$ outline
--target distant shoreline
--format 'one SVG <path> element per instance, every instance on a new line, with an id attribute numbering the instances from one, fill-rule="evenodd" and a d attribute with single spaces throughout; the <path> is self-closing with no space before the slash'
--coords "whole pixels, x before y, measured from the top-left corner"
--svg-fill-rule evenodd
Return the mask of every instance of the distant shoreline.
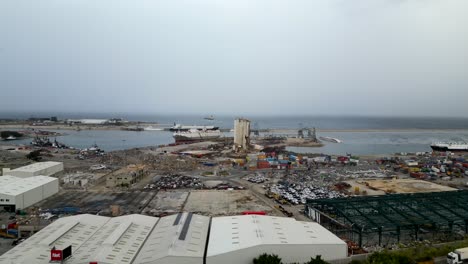
<path id="1" fill-rule="evenodd" d="M 5 130 L 12 129 L 19 130 L 24 129 L 47 130 L 66 130 L 70 131 L 85 130 L 119 131 L 129 131 L 124 129 L 130 127 L 135 127 L 135 124 L 118 126 L 104 125 L 88 125 L 72 126 L 62 125 L 39 126 L 35 126 L 24 124 L 0 124 L 0 130 Z M 342 129 L 321 129 L 317 128 L 317 132 L 346 132 L 355 133 L 378 132 L 416 132 L 420 131 L 423 132 L 434 131 L 432 132 L 468 131 L 468 128 L 382 128 L 378 129 L 370 128 Z M 296 133 L 298 129 L 294 128 L 284 129 L 286 128 L 273 128 L 271 129 L 260 129 L 260 132 L 265 133 L 270 133 L 287 134 Z M 138 126 L 143 128 L 150 126 L 163 128 L 161 124 L 153 123 L 147 123 L 141 124 Z M 150 131 L 156 133 L 162 131 Z"/>

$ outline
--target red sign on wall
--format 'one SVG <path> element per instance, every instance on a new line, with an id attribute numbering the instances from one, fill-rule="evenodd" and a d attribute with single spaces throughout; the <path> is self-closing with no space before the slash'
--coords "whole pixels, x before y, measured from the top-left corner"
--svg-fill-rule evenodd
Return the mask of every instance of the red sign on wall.
<path id="1" fill-rule="evenodd" d="M 51 252 L 51 261 L 62 261 L 63 257 L 62 259 L 62 250 L 56 250 L 52 249 Z"/>

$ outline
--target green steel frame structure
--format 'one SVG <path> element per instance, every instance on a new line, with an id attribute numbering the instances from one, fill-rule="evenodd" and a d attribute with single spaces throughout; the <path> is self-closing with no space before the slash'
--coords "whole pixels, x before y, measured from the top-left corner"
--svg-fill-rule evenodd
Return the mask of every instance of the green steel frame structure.
<path id="1" fill-rule="evenodd" d="M 453 240 L 463 236 L 468 233 L 468 191 L 451 191 L 443 192 L 407 194 L 393 194 L 378 196 L 368 196 L 332 199 L 307 200 L 305 213 L 310 217 L 344 239 L 353 241 L 361 247 L 378 245 L 383 246 L 398 243 L 425 239 L 432 240 Z"/>

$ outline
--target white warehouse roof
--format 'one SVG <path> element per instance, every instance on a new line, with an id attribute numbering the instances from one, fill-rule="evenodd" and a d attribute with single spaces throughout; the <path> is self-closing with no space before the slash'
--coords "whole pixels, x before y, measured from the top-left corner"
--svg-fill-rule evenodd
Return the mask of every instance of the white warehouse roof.
<path id="1" fill-rule="evenodd" d="M 63 249 L 72 244 L 72 252 L 84 243 L 97 231 L 101 229 L 104 224 L 108 222 L 108 218 L 106 217 L 85 214 L 83 215 L 61 218 L 46 227 L 22 243 L 12 249 L 0 257 L 0 263 L 49 263 L 50 257 L 50 250 L 54 245 L 58 249 Z"/>
<path id="2" fill-rule="evenodd" d="M 255 257 L 263 253 L 270 253 L 282 255 L 276 250 L 279 248 L 285 248 L 289 245 L 296 247 L 301 245 L 305 248 L 311 248 L 304 253 L 304 260 L 307 261 L 316 256 L 312 254 L 322 255 L 326 260 L 345 258 L 347 253 L 347 244 L 318 223 L 297 221 L 291 218 L 256 215 L 243 215 L 237 216 L 217 217 L 212 219 L 207 256 L 207 263 L 245 263 L 239 258 L 228 257 L 231 261 L 222 261 L 222 258 L 216 258 L 216 256 L 235 252 L 245 250 L 246 253 L 239 253 L 238 255 L 247 256 L 248 264 Z M 253 247 L 259 247 L 261 252 L 253 253 L 252 257 L 246 252 L 252 252 Z M 290 262 L 303 262 L 303 260 L 297 259 L 290 260 L 283 257 L 283 260 Z M 212 257 L 212 261 L 208 260 Z M 323 250 L 318 248 L 323 247 Z M 295 255 L 291 253 L 288 255 Z"/>
<path id="3" fill-rule="evenodd" d="M 63 163 L 61 162 L 56 162 L 48 161 L 46 162 L 39 162 L 11 170 L 6 172 L 6 175 L 9 175 L 19 177 L 28 177 L 42 175 L 49 176 L 61 171 L 63 171 Z"/>
<path id="4" fill-rule="evenodd" d="M 72 245 L 72 257 L 65 262 L 76 264 L 102 263 L 155 264 L 181 263 L 185 264 L 198 263 L 209 263 L 236 264 L 251 263 L 253 259 L 263 253 L 272 253 L 280 255 L 286 263 L 308 261 L 313 256 L 319 254 L 327 260 L 345 258 L 347 253 L 347 244 L 316 223 L 300 222 L 290 218 L 253 215 L 211 218 L 190 213 L 180 213 L 175 215 L 159 218 L 141 215 L 128 215 L 113 218 L 87 214 L 60 218 L 0 257 L 0 263 L 49 263 L 51 250 L 54 246 L 60 250 Z"/>
<path id="5" fill-rule="evenodd" d="M 189 257 L 190 261 L 186 260 L 182 263 L 198 263 L 202 264 L 205 250 L 210 218 L 189 213 L 184 213 L 160 218 L 134 214 L 114 218 L 87 214 L 60 218 L 36 234 L 0 257 L 0 263 L 49 263 L 51 248 L 63 249 L 72 244 L 72 257 L 65 262 L 69 264 L 87 263 L 95 261 L 101 263 L 179 263 L 177 257 Z"/>
<path id="6" fill-rule="evenodd" d="M 86 243 L 76 249 L 76 247 L 71 259 L 66 262 L 75 264 L 79 263 L 88 264 L 91 260 L 100 263 L 133 263 L 134 260 L 142 246 L 145 242 L 148 236 L 158 221 L 158 218 L 135 214 L 112 218 L 107 218 L 107 222 L 102 227 L 96 231 Z"/>
<path id="7" fill-rule="evenodd" d="M 163 264 L 180 263 L 176 260 L 183 256 L 191 259 L 191 261 L 186 260 L 184 263 L 198 263 L 202 264 L 207 241 L 210 217 L 203 216 L 190 213 L 181 213 L 161 218 L 137 257 L 135 263 L 154 263 Z"/>
<path id="8" fill-rule="evenodd" d="M 54 181 L 58 181 L 58 179 L 53 177 L 43 176 L 35 176 L 26 178 L 22 178 L 11 176 L 0 176 L 0 194 L 10 195 L 14 196 L 22 194 L 41 186 Z"/>
<path id="9" fill-rule="evenodd" d="M 21 179 L 21 178 L 13 176 L 8 175 L 4 176 L 0 176 L 0 189 L 1 187 L 16 181 Z"/>

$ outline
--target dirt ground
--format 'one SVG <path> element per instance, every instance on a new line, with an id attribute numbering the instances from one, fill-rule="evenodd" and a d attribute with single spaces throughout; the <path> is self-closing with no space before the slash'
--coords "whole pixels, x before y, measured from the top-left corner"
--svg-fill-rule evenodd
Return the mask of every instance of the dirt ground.
<path id="1" fill-rule="evenodd" d="M 216 190 L 203 190 L 201 191 L 191 191 L 184 209 L 184 211 L 196 212 L 205 215 L 217 216 L 222 215 L 236 215 L 240 214 L 244 211 L 262 211 L 271 212 L 272 208 L 258 199 L 248 190 L 234 190 L 230 191 L 224 190 L 220 191 Z"/>
<path id="2" fill-rule="evenodd" d="M 151 215 L 156 215 L 164 212 L 169 213 L 173 213 L 182 211 L 182 209 L 189 195 L 189 191 L 183 190 L 175 190 L 173 191 L 159 191 L 156 195 L 144 209 L 142 214 Z"/>
<path id="3" fill-rule="evenodd" d="M 367 195 L 383 195 L 386 193 L 412 193 L 433 192 L 452 191 L 457 190 L 450 187 L 437 184 L 431 182 L 413 179 L 404 179 L 382 180 L 374 180 L 370 179 L 368 180 L 346 181 L 352 186 L 350 191 L 354 193 L 355 187 L 359 187 L 360 192 L 365 191 L 367 192 Z"/>

